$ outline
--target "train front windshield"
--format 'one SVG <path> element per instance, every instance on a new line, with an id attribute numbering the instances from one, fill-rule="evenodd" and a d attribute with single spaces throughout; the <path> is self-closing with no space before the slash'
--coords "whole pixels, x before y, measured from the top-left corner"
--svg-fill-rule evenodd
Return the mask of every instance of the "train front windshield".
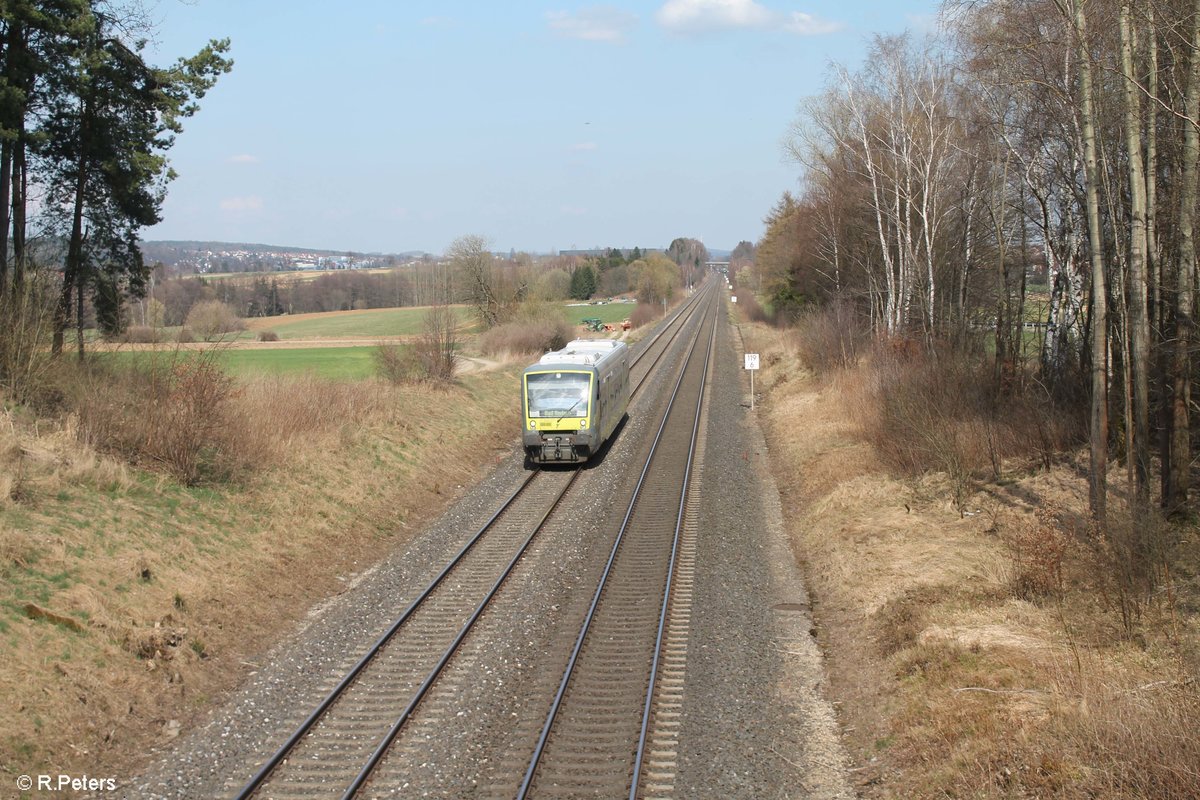
<path id="1" fill-rule="evenodd" d="M 546 418 L 583 417 L 588 415 L 588 402 L 590 391 L 590 375 L 586 373 L 560 372 L 526 374 L 526 389 L 528 401 L 528 416 Z"/>

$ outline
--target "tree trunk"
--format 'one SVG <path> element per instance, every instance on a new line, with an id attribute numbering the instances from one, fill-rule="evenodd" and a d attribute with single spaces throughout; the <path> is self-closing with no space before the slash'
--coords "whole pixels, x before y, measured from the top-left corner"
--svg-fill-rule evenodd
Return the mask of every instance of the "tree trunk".
<path id="1" fill-rule="evenodd" d="M 1200 158 L 1200 132 L 1195 121 L 1200 117 L 1200 0 L 1196 0 L 1192 20 L 1192 48 L 1185 102 L 1185 116 L 1190 119 L 1183 124 L 1182 173 L 1180 182 L 1178 280 L 1176 303 L 1176 327 L 1171 404 L 1172 420 L 1170 464 L 1167 470 L 1163 504 L 1169 514 L 1175 515 L 1187 511 L 1191 455 L 1189 408 L 1190 400 L 1190 374 L 1189 351 L 1194 325 L 1193 311 L 1194 297 L 1193 287 L 1196 276 L 1194 221 L 1197 198 L 1197 162 Z"/>
<path id="2" fill-rule="evenodd" d="M 1130 193 L 1130 218 L 1127 303 L 1129 329 L 1127 335 L 1129 384 L 1132 424 L 1130 434 L 1133 493 L 1138 507 L 1145 508 L 1149 505 L 1149 466 L 1150 455 L 1148 370 L 1150 365 L 1150 337 L 1147 310 L 1148 297 L 1146 260 L 1147 248 L 1146 216 L 1147 212 L 1146 184 L 1142 158 L 1141 99 L 1139 88 L 1135 84 L 1132 29 L 1130 3 L 1126 0 L 1120 11 L 1121 67 L 1124 78 L 1125 127 Z"/>
<path id="3" fill-rule="evenodd" d="M 13 256 L 12 263 L 12 287 L 14 294 L 23 291 L 27 268 L 27 250 L 26 246 L 27 180 L 26 141 L 25 121 L 23 117 L 18 124 L 18 133 L 14 148 L 11 170 L 11 240 Z"/>
<path id="4" fill-rule="evenodd" d="M 1086 16 L 1081 0 L 1073 0 L 1074 23 L 1079 57 L 1082 137 L 1084 146 L 1086 204 L 1091 266 L 1091 313 L 1089 324 L 1091 339 L 1091 388 L 1089 494 L 1089 508 L 1094 521 L 1102 527 L 1106 524 L 1108 411 L 1107 372 L 1108 359 L 1107 280 L 1101 232 L 1099 197 L 1100 178 L 1098 168 L 1091 63 L 1087 41 Z"/>
<path id="5" fill-rule="evenodd" d="M 71 233 L 68 244 L 68 248 L 60 297 L 55 309 L 52 352 L 55 356 L 62 354 L 66 329 L 71 316 L 73 291 L 77 291 L 81 296 L 83 291 L 83 221 L 84 199 L 87 186 L 84 144 L 87 138 L 87 108 L 81 116 L 80 138 Z"/>

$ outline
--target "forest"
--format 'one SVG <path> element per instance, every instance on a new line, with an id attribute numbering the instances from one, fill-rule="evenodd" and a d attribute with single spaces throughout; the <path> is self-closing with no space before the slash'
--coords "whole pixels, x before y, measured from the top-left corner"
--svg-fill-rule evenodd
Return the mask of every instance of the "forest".
<path id="1" fill-rule="evenodd" d="M 1000 416 L 1007 398 L 1023 398 L 1062 418 L 1077 418 L 1089 447 L 1089 512 L 1101 527 L 1106 519 L 1110 462 L 1125 465 L 1123 489 L 1136 510 L 1157 503 L 1176 518 L 1191 512 L 1194 413 L 1197 170 L 1200 152 L 1200 4 L 1193 0 L 1034 0 L 947 3 L 937 37 L 876 37 L 862 66 L 834 65 L 822 93 L 804 103 L 787 139 L 787 151 L 803 171 L 800 191 L 785 194 L 768 214 L 754 269 L 745 273 L 776 315 L 788 317 L 819 306 L 835 330 L 832 350 L 851 354 L 862 340 L 883 338 L 937 360 L 974 359 Z"/>

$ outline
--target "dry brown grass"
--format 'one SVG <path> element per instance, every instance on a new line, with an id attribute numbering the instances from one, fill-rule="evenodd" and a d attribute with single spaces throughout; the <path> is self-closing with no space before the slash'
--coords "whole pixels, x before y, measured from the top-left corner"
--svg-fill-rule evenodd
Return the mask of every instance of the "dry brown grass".
<path id="1" fill-rule="evenodd" d="M 865 797 L 1063 798 L 1200 797 L 1199 709 L 1200 705 L 1200 546 L 1194 529 L 1188 529 L 1155 580 L 1141 583 L 1120 576 L 1111 555 L 1132 552 L 1143 541 L 1126 526 L 1115 547 L 1098 547 L 1077 522 L 1086 504 L 1086 485 L 1069 457 L 1057 456 L 1047 470 L 1038 451 L 1037 423 L 1014 431 L 1000 483 L 993 482 L 989 456 L 978 463 L 970 490 L 956 500 L 956 480 L 945 472 L 901 471 L 872 444 L 866 401 L 877 378 L 869 368 L 833 372 L 818 382 L 799 360 L 785 333 L 744 324 L 745 349 L 763 354 L 759 385 L 767 395 L 762 414 L 795 550 L 808 576 L 820 640 L 828 658 L 831 698 L 839 704 L 845 740 L 857 764 L 858 789 Z M 1121 596 L 1117 586 L 1141 587 Z"/>
<path id="2" fill-rule="evenodd" d="M 573 331 L 568 323 L 561 319 L 509 323 L 492 328 L 479 337 L 479 347 L 481 352 L 491 357 L 508 359 L 560 349 L 570 340 Z"/>
<path id="3" fill-rule="evenodd" d="M 344 588 L 341 578 L 375 562 L 441 509 L 481 471 L 512 450 L 511 372 L 482 372 L 462 388 L 395 387 L 376 381 L 336 384 L 309 378 L 248 381 L 227 402 L 246 452 L 255 453 L 253 481 L 188 488 L 162 473 L 129 467 L 80 438 L 77 417 L 39 418 L 26 412 L 0 413 L 0 473 L 20 473 L 19 491 L 0 502 L 0 703 L 6 710 L 4 731 L 0 733 L 0 767 L 13 775 L 48 770 L 122 774 L 174 733 L 173 719 L 187 725 L 244 676 L 254 662 L 312 603 Z M 493 427 L 468 432 L 453 423 L 464 414 Z M 22 611 L 29 603 L 48 614 L 31 616 Z M 471 457 L 445 459 L 447 448 Z"/>

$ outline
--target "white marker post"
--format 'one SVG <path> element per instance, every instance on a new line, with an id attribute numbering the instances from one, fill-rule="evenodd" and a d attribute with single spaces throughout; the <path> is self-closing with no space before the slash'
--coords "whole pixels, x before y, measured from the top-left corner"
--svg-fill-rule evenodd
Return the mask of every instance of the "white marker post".
<path id="1" fill-rule="evenodd" d="M 751 387 L 751 402 L 750 406 L 753 411 L 755 406 L 754 387 L 754 372 L 759 369 L 759 353 L 746 353 L 744 356 L 745 369 L 750 371 Z"/>

